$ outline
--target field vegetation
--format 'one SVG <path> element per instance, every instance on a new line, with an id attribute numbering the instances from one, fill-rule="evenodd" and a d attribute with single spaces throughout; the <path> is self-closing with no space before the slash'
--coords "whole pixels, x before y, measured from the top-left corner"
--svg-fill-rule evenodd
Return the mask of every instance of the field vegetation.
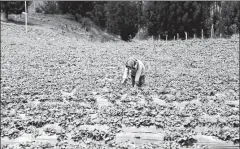
<path id="1" fill-rule="evenodd" d="M 30 148 L 122 148 L 191 148 L 232 147 L 238 148 L 239 142 L 239 35 L 235 35 L 230 38 L 177 40 L 170 41 L 156 40 L 135 40 L 131 42 L 115 41 L 104 42 L 91 40 L 84 30 L 80 29 L 70 20 L 57 15 L 53 17 L 49 15 L 36 14 L 29 17 L 28 33 L 25 32 L 25 26 L 15 22 L 1 23 L 1 149 Z M 147 68 L 146 85 L 134 91 L 130 86 L 130 81 L 125 87 L 120 84 L 125 62 L 131 55 L 143 61 Z"/>

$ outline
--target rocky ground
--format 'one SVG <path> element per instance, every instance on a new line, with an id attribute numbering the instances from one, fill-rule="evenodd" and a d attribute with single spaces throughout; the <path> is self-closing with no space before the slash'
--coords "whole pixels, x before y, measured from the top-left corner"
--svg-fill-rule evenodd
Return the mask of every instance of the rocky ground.
<path id="1" fill-rule="evenodd" d="M 35 14 L 29 16 L 30 25 L 26 34 L 23 18 L 17 20 L 11 16 L 15 20 L 7 23 L 1 22 L 1 148 L 78 148 L 206 148 L 238 148 L 239 144 L 239 34 L 229 39 L 193 39 L 185 41 L 156 41 L 108 42 L 92 41 L 78 23 L 66 17 Z M 124 63 L 129 56 L 134 56 L 142 60 L 147 66 L 146 84 L 142 89 L 132 90 L 129 83 L 124 87 L 120 85 Z"/>

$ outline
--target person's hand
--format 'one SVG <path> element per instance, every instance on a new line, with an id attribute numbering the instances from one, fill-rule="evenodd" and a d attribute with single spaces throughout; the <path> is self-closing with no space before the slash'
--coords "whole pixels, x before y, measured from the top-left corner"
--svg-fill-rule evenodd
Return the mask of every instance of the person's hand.
<path id="1" fill-rule="evenodd" d="M 121 85 L 124 86 L 126 85 L 126 81 L 121 81 Z"/>
<path id="2" fill-rule="evenodd" d="M 135 84 L 136 88 L 138 84 L 139 86 L 139 81 L 135 81 Z"/>
<path id="3" fill-rule="evenodd" d="M 138 85 L 137 87 L 136 83 L 132 89 L 132 91 L 138 91 Z"/>
<path id="4" fill-rule="evenodd" d="M 138 93 L 138 88 L 135 84 L 134 87 L 133 87 L 130 89 L 131 91 L 132 96 L 133 95 L 137 95 Z"/>

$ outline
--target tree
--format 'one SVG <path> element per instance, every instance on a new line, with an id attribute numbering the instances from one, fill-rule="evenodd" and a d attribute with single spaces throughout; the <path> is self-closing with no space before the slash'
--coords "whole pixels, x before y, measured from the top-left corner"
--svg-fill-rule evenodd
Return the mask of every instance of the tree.
<path id="1" fill-rule="evenodd" d="M 239 29 L 239 6 L 240 2 L 225 2 L 203 1 L 134 1 L 111 1 L 107 2 L 91 1 L 58 1 L 58 7 L 62 13 L 69 13 L 74 15 L 76 20 L 84 24 L 84 20 L 90 20 L 102 29 L 106 29 L 107 31 L 116 35 L 120 35 L 123 40 L 129 40 L 131 35 L 132 39 L 141 27 L 148 30 L 148 35 L 165 39 L 168 34 L 168 39 L 172 39 L 177 36 L 177 32 L 180 38 L 185 38 L 185 32 L 187 32 L 190 38 L 196 35 L 196 37 L 201 37 L 201 32 L 203 29 L 205 38 L 211 36 L 211 29 L 213 24 L 215 36 L 221 33 L 230 35 L 237 32 Z"/>
<path id="2" fill-rule="evenodd" d="M 92 19 L 94 23 L 98 26 L 103 29 L 106 27 L 106 19 L 107 21 L 106 14 L 106 9 L 105 9 L 107 2 L 101 1 L 99 2 L 93 2 L 93 17 Z"/>
<path id="3" fill-rule="evenodd" d="M 1 3 L 0 1 L 1 7 L 1 21 L 8 21 L 8 14 L 20 14 L 25 11 L 25 2 L 23 1 L 2 1 Z M 27 8 L 31 3 L 32 2 L 27 2 Z"/>
<path id="4" fill-rule="evenodd" d="M 239 26 L 240 12 L 239 10 L 240 2 L 234 1 L 230 1 L 226 2 L 222 2 L 221 5 L 221 14 L 220 29 L 222 34 L 223 32 L 223 35 L 227 35 L 225 36 L 231 35 L 235 33 L 239 32 Z"/>
<path id="5" fill-rule="evenodd" d="M 93 2 L 91 1 L 58 1 L 58 7 L 60 11 L 64 14 L 68 13 L 72 14 L 75 18 L 76 21 L 82 21 L 80 20 L 79 20 L 78 15 L 80 15 L 82 17 L 87 17 L 92 19 L 93 15 L 92 13 L 93 9 Z"/>
<path id="6" fill-rule="evenodd" d="M 106 26 L 108 31 L 110 32 L 121 36 L 122 40 L 128 41 L 131 38 L 135 37 L 136 34 L 138 30 L 138 14 L 137 3 L 135 2 L 124 1 L 122 2 L 108 2 L 106 6 Z"/>
<path id="7" fill-rule="evenodd" d="M 164 7 L 163 5 L 165 5 L 162 2 L 146 2 L 145 4 L 144 13 L 143 11 L 144 15 L 144 21 L 146 22 L 145 24 L 147 28 L 148 32 L 149 35 L 152 36 L 156 36 L 160 34 L 162 30 L 160 21 L 157 21 L 161 19 L 160 12 L 161 8 L 159 7 Z M 163 4 L 162 6 L 161 4 L 162 4 Z"/>
<path id="8" fill-rule="evenodd" d="M 207 30 L 211 30 L 210 7 L 211 2 L 197 2 L 193 1 L 179 2 L 172 2 L 168 1 L 168 2 L 164 1 L 160 2 L 159 1 L 157 2 L 148 2 L 146 5 L 146 9 L 144 10 L 145 18 L 147 25 L 149 35 L 152 36 L 158 37 L 160 35 L 161 38 L 165 39 L 165 36 L 168 35 L 168 39 L 171 39 L 179 33 L 180 38 L 185 38 L 185 33 L 183 32 L 188 32 L 188 36 L 193 37 L 195 33 L 195 35 L 200 36 L 201 34 L 201 29 Z M 205 32 L 207 37 L 209 32 Z"/>
<path id="9" fill-rule="evenodd" d="M 45 14 L 55 14 L 59 13 L 58 7 L 58 3 L 55 1 L 43 1 L 43 5 L 40 6 L 39 10 L 40 10 Z"/>

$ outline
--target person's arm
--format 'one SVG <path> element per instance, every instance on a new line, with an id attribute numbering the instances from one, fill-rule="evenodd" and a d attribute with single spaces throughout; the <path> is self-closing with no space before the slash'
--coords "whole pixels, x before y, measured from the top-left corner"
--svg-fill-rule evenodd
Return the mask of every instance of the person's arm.
<path id="1" fill-rule="evenodd" d="M 126 67 L 125 67 L 123 75 L 122 82 L 120 83 L 125 83 L 127 79 L 129 73 L 129 69 Z"/>
<path id="2" fill-rule="evenodd" d="M 142 66 L 138 67 L 138 69 L 136 73 L 135 80 L 135 85 L 139 84 L 139 81 L 142 71 L 143 68 L 141 67 Z"/>

